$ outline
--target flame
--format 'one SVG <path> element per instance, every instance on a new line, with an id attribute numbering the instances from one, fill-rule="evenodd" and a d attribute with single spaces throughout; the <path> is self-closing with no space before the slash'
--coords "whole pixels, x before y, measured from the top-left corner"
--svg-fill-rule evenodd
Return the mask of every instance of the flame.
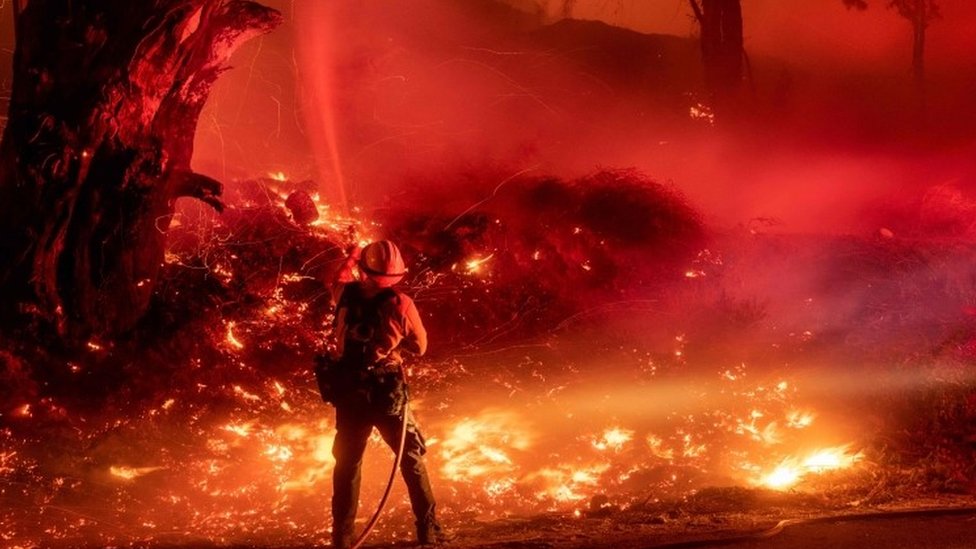
<path id="1" fill-rule="evenodd" d="M 487 256 L 479 258 L 473 258 L 466 261 L 465 264 L 466 274 L 476 274 L 482 271 L 482 267 L 490 260 L 494 257 L 494 253 Z"/>
<path id="2" fill-rule="evenodd" d="M 829 471 L 850 468 L 864 457 L 860 452 L 850 453 L 850 444 L 816 450 L 801 459 L 794 457 L 785 459 L 770 472 L 760 477 L 757 484 L 776 490 L 783 490 L 793 487 L 810 474 L 819 474 Z"/>
<path id="3" fill-rule="evenodd" d="M 761 478 L 760 484 L 776 490 L 784 490 L 789 488 L 796 484 L 800 480 L 802 473 L 800 469 L 793 464 L 784 462 L 778 466 L 770 473 Z"/>
<path id="4" fill-rule="evenodd" d="M 826 471 L 847 468 L 852 466 L 863 458 L 863 454 L 859 452 L 855 454 L 848 453 L 850 444 L 838 447 L 823 449 L 817 451 L 808 456 L 803 462 L 803 466 L 809 470 L 818 473 Z"/>
<path id="5" fill-rule="evenodd" d="M 698 103 L 689 108 L 689 117 L 694 120 L 699 120 L 713 126 L 715 122 L 715 115 L 709 106 L 702 103 Z"/>
<path id="6" fill-rule="evenodd" d="M 136 468 L 125 466 L 111 466 L 109 469 L 109 473 L 113 476 L 126 480 L 134 480 L 147 474 L 156 471 L 164 468 L 159 466 L 153 467 L 146 467 Z"/>
<path id="7" fill-rule="evenodd" d="M 271 179 L 276 181 L 283 182 L 288 181 L 288 178 L 285 173 L 281 171 L 275 172 L 268 172 L 267 176 Z"/>
<path id="8" fill-rule="evenodd" d="M 544 468 L 528 476 L 529 481 L 541 481 L 544 487 L 535 495 L 539 499 L 551 499 L 557 502 L 573 502 L 582 500 L 587 498 L 588 489 L 599 485 L 602 474 L 608 470 L 611 465 L 603 463 L 586 466 L 563 465 Z"/>
<path id="9" fill-rule="evenodd" d="M 811 412 L 802 412 L 793 410 L 787 416 L 787 425 L 792 428 L 797 429 L 802 429 L 812 425 L 816 416 Z"/>
<path id="10" fill-rule="evenodd" d="M 600 438 L 594 439 L 592 442 L 593 447 L 601 451 L 610 450 L 618 452 L 622 449 L 625 444 L 633 439 L 634 431 L 617 427 L 613 427 L 605 431 Z"/>
<path id="11" fill-rule="evenodd" d="M 253 428 L 253 423 L 245 423 L 243 424 L 228 424 L 223 427 L 224 430 L 235 434 L 241 437 L 249 437 Z"/>
<path id="12" fill-rule="evenodd" d="M 507 474 L 515 470 L 512 455 L 513 451 L 524 451 L 530 446 L 531 436 L 514 414 L 499 412 L 486 412 L 475 418 L 466 418 L 451 427 L 441 445 L 441 456 L 444 461 L 441 470 L 446 477 L 456 481 L 469 481 L 492 474 Z"/>
<path id="13" fill-rule="evenodd" d="M 244 348 L 244 344 L 239 340 L 237 338 L 234 333 L 234 328 L 236 323 L 232 321 L 228 321 L 226 324 L 226 335 L 225 339 L 228 345 L 237 350 L 241 350 Z"/>
<path id="14" fill-rule="evenodd" d="M 647 440 L 648 446 L 650 447 L 652 454 L 659 458 L 671 462 L 674 458 L 675 453 L 673 449 L 664 447 L 664 440 L 656 435 L 648 435 Z"/>

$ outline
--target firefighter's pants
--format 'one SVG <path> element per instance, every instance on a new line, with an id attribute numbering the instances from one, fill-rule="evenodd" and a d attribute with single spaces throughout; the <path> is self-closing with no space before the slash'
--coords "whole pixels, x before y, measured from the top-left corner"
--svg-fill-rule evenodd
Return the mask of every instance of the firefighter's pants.
<path id="1" fill-rule="evenodd" d="M 332 506 L 334 539 L 352 536 L 358 506 L 361 478 L 361 468 L 364 452 L 373 427 L 377 429 L 386 443 L 395 452 L 399 446 L 401 427 L 401 417 L 367 405 L 337 404 L 336 409 L 336 422 L 337 432 L 333 447 L 333 455 L 336 461 L 333 477 L 333 489 Z M 404 452 L 400 467 L 402 476 L 406 484 L 413 512 L 419 525 L 433 523 L 435 519 L 435 502 L 423 458 L 426 449 L 425 442 L 412 417 L 408 415 Z"/>

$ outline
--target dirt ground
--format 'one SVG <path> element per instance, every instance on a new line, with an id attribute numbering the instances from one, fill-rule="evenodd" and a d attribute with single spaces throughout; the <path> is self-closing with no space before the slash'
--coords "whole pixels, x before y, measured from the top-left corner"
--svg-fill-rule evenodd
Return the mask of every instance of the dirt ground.
<path id="1" fill-rule="evenodd" d="M 491 523 L 467 525 L 457 528 L 458 539 L 450 546 L 460 548 L 571 548 L 610 547 L 618 549 L 642 548 L 663 546 L 672 547 L 708 546 L 710 541 L 756 537 L 771 534 L 782 521 L 798 521 L 871 516 L 879 514 L 917 512 L 922 515 L 941 510 L 970 508 L 976 504 L 976 498 L 969 496 L 947 496 L 867 508 L 856 507 L 818 511 L 805 506 L 776 505 L 741 511 L 731 510 L 702 513 L 676 508 L 666 512 L 638 511 L 623 511 L 602 516 L 583 517 L 543 516 L 521 519 L 500 520 Z"/>
<path id="2" fill-rule="evenodd" d="M 681 504 L 649 506 L 639 510 L 606 510 L 588 515 L 550 514 L 483 521 L 471 520 L 447 525 L 456 537 L 447 547 L 454 549 L 565 549 L 610 548 L 615 549 L 709 547 L 760 540 L 779 534 L 797 525 L 830 524 L 841 522 L 874 522 L 880 518 L 900 518 L 908 524 L 916 518 L 952 516 L 976 516 L 976 497 L 951 495 L 922 497 L 879 505 L 835 507 L 831 503 L 797 494 L 759 493 L 741 488 L 710 492 L 704 497 L 692 498 Z M 415 544 L 405 540 L 393 543 L 367 542 L 365 546 L 380 549 L 406 548 Z"/>

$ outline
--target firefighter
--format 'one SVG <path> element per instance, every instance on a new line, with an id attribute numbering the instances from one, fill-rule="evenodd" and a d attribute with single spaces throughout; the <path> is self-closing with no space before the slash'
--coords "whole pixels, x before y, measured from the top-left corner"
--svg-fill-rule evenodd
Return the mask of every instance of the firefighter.
<path id="1" fill-rule="evenodd" d="M 402 371 L 402 351 L 423 356 L 427 347 L 427 335 L 413 300 L 393 286 L 405 276 L 405 265 L 399 250 L 393 242 L 382 239 L 352 253 L 338 279 L 341 284 L 335 317 L 336 351 L 336 368 L 343 378 L 333 399 L 336 410 L 336 434 L 333 446 L 335 461 L 332 504 L 334 547 L 343 549 L 352 546 L 354 522 L 357 513 L 363 454 L 373 427 L 377 429 L 384 440 L 394 451 L 398 450 L 403 420 L 407 422 L 402 461 L 400 467 L 416 521 L 418 541 L 425 546 L 448 541 L 448 536 L 436 521 L 434 499 L 423 457 L 426 450 L 425 441 L 411 415 L 403 416 L 407 396 Z M 360 274 L 359 280 L 353 280 L 352 269 L 357 264 Z"/>

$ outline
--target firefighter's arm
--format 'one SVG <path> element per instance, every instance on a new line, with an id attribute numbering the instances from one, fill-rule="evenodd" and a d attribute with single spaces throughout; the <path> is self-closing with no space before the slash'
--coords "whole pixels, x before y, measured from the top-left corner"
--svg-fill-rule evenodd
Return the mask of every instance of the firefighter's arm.
<path id="1" fill-rule="evenodd" d="M 333 321 L 333 331 L 335 342 L 335 348 L 333 352 L 333 358 L 337 359 L 342 356 L 344 349 L 345 338 L 347 326 L 345 320 L 347 312 L 347 308 L 343 307 L 336 311 Z"/>
<path id="2" fill-rule="evenodd" d="M 337 304 L 341 293 L 347 283 L 354 282 L 356 278 L 354 270 L 359 260 L 361 253 L 361 248 L 358 246 L 353 246 L 347 251 L 347 256 L 343 263 L 336 272 L 331 284 L 332 295 L 335 303 Z"/>
<path id="3" fill-rule="evenodd" d="M 427 343 L 426 333 L 416 308 L 410 298 L 404 298 L 399 304 L 394 302 L 388 303 L 379 331 L 374 340 L 377 361 L 389 357 L 399 362 L 399 354 L 401 350 L 420 355 L 426 353 Z"/>
<path id="4" fill-rule="evenodd" d="M 422 355 L 426 352 L 428 343 L 426 330 L 420 317 L 419 312 L 413 302 L 410 300 L 404 314 L 407 333 L 401 346 L 406 350 L 417 355 Z"/>

